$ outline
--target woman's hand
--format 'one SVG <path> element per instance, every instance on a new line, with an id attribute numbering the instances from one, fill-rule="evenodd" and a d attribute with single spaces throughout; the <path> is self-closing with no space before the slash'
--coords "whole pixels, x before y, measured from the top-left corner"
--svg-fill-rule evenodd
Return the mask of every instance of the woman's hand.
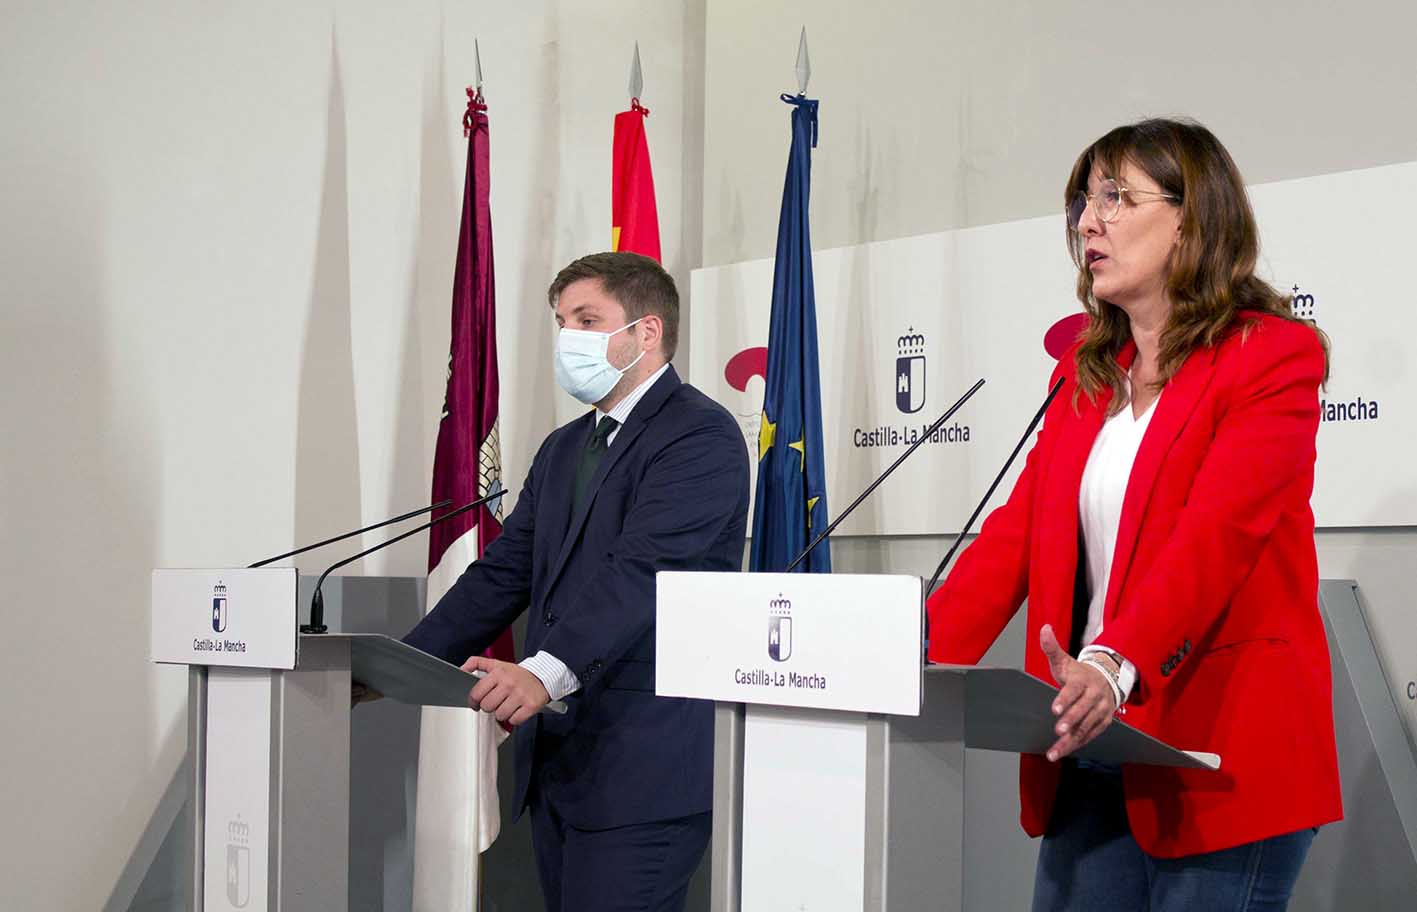
<path id="1" fill-rule="evenodd" d="M 1045 624 L 1040 631 L 1040 646 L 1049 662 L 1052 674 L 1061 689 L 1052 706 L 1053 715 L 1060 717 L 1054 730 L 1059 737 L 1046 754 L 1048 760 L 1054 762 L 1081 748 L 1099 735 L 1112 721 L 1117 708 L 1115 696 L 1104 672 L 1088 663 L 1076 661 L 1060 646 L 1051 626 Z"/>

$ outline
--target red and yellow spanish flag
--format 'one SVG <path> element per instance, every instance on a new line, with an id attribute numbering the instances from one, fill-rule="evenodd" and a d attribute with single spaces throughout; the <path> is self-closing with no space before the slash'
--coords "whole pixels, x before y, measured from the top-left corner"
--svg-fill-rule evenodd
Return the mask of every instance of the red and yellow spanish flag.
<path id="1" fill-rule="evenodd" d="M 617 114 L 614 123 L 612 173 L 612 250 L 639 253 L 661 262 L 661 253 L 654 186 L 644 124 L 649 112 L 636 98 L 631 101 L 631 109 Z"/>

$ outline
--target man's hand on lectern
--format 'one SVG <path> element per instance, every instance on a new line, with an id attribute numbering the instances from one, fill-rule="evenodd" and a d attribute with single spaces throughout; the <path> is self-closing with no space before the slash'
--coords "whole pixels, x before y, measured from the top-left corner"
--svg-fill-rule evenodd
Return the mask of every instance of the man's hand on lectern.
<path id="1" fill-rule="evenodd" d="M 351 681 L 351 708 L 363 702 L 369 702 L 383 698 L 382 693 L 361 683 L 356 681 Z"/>
<path id="2" fill-rule="evenodd" d="M 550 697 L 540 679 L 530 671 L 514 663 L 501 661 L 482 656 L 472 656 L 461 667 L 468 672 L 483 671 L 484 675 L 469 693 L 468 702 L 473 709 L 493 713 L 498 721 L 515 726 L 531 718 L 550 702 Z"/>
<path id="3" fill-rule="evenodd" d="M 1051 626 L 1045 624 L 1040 631 L 1040 645 L 1049 662 L 1051 671 L 1061 690 L 1052 705 L 1053 714 L 1059 717 L 1054 729 L 1059 738 L 1046 753 L 1048 760 L 1054 762 L 1081 748 L 1099 735 L 1112 721 L 1117 708 L 1114 693 L 1103 672 L 1089 664 L 1075 660 L 1059 644 Z"/>

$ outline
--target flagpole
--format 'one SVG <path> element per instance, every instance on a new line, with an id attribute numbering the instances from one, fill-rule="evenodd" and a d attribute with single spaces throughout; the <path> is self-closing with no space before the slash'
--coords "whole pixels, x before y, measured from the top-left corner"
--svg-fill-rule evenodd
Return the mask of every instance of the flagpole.
<path id="1" fill-rule="evenodd" d="M 500 384 L 497 365 L 488 129 L 479 41 L 475 41 L 473 67 L 461 120 L 468 146 L 452 290 L 448 374 L 433 463 L 432 491 L 457 503 L 502 492 L 498 399 Z M 475 912 L 486 907 L 482 850 L 496 838 L 500 825 L 497 773 L 497 746 L 507 736 L 491 715 L 441 707 L 424 707 L 420 715 L 420 743 L 414 847 L 413 909 L 425 912 Z M 426 610 L 430 610 L 501 531 L 501 512 L 483 507 L 435 528 L 429 542 Z M 501 661 L 515 661 L 510 629 L 499 636 L 485 654 Z"/>
<path id="2" fill-rule="evenodd" d="M 480 849 L 480 833 L 476 833 L 479 828 L 478 820 L 482 816 L 480 807 L 473 823 L 475 834 L 474 839 L 474 863 L 475 888 L 472 898 L 472 912 L 482 912 L 485 886 L 483 858 Z M 480 59 L 480 46 L 477 38 L 474 38 L 474 86 L 478 98 L 485 101 L 483 90 L 483 76 Z M 485 796 L 479 795 L 478 800 Z"/>
<path id="3" fill-rule="evenodd" d="M 779 99 L 790 106 L 791 139 L 779 218 L 773 273 L 766 384 L 758 438 L 758 482 L 755 490 L 749 566 L 751 571 L 780 571 L 830 517 L 826 493 L 823 449 L 819 358 L 809 214 L 811 151 L 816 145 L 818 101 L 805 96 L 811 74 L 804 27 L 799 37 L 795 69 L 797 94 L 783 92 Z M 808 572 L 831 572 L 830 547 L 823 545 L 808 549 Z"/>
<path id="4" fill-rule="evenodd" d="M 650 112 L 641 102 L 645 89 L 639 44 L 636 40 L 633 48 L 626 88 L 629 95 L 629 109 L 615 115 L 612 138 L 611 201 L 611 251 L 640 253 L 657 261 L 662 259 L 657 210 L 651 166 L 644 122 Z"/>

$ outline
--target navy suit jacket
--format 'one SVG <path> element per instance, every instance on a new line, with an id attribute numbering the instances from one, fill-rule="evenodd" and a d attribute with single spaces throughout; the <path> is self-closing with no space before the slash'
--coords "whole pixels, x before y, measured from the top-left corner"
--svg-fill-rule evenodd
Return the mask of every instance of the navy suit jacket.
<path id="1" fill-rule="evenodd" d="M 515 728 L 517 814 L 525 807 L 531 777 L 564 820 L 581 829 L 597 829 L 675 818 L 711 809 L 713 719 L 711 703 L 655 696 L 655 573 L 660 570 L 740 571 L 742 567 L 749 485 L 748 460 L 741 431 L 728 411 L 679 378 L 671 366 L 638 402 L 602 460 L 581 507 L 571 514 L 571 495 L 576 466 L 596 423 L 594 410 L 551 433 L 538 451 L 518 500 L 501 533 L 404 641 L 458 665 L 486 648 L 496 635 L 529 608 L 524 654 L 545 650 L 568 665 L 583 687 L 567 698 L 567 715 L 542 714 Z"/>

